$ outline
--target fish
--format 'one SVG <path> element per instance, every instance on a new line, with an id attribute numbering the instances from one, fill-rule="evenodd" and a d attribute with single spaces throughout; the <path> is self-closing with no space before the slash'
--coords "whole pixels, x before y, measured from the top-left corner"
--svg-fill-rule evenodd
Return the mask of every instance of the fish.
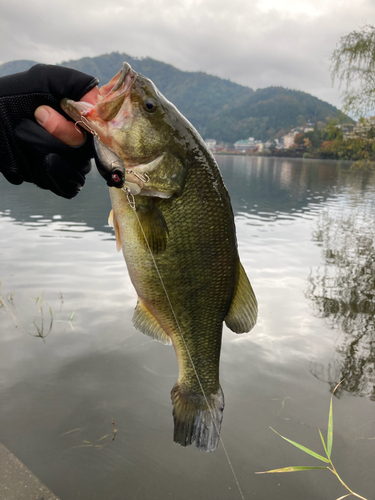
<path id="1" fill-rule="evenodd" d="M 256 323 L 258 311 L 257 301 L 252 287 L 239 258 L 234 217 L 229 195 L 214 157 L 193 125 L 164 97 L 151 80 L 133 70 L 125 61 L 121 69 L 100 91 L 97 103 L 93 104 L 63 99 L 61 106 L 70 117 L 95 136 L 96 161 L 109 186 L 112 209 L 109 221 L 114 228 L 118 250 L 122 248 L 131 281 L 138 296 L 132 322 L 137 330 L 167 345 L 173 345 L 178 363 L 178 378 L 171 392 L 174 426 L 173 440 L 183 446 L 194 445 L 202 451 L 214 451 L 219 444 L 224 405 L 224 397 L 219 378 L 219 369 L 223 322 L 235 333 L 249 332 Z"/>

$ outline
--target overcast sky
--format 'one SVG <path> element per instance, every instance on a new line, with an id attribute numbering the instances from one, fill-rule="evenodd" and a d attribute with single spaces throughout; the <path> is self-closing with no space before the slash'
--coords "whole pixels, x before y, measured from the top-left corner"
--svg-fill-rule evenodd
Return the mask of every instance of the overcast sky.
<path id="1" fill-rule="evenodd" d="M 53 63 L 116 51 L 126 53 L 134 57 L 148 56 L 173 65 L 182 70 L 207 72 L 256 89 L 274 85 L 278 85 L 310 93 L 339 107 L 341 93 L 337 84 L 332 88 L 330 73 L 330 57 L 341 37 L 365 24 L 375 23 L 375 0 L 89 0 L 0 0 L 0 63 L 21 59 L 30 59 L 40 62 Z"/>

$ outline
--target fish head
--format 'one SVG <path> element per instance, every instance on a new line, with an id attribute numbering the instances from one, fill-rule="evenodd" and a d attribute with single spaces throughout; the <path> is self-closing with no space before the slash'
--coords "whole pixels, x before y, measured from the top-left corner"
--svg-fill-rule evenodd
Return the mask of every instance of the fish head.
<path id="1" fill-rule="evenodd" d="M 61 105 L 65 112 L 74 120 L 84 128 L 98 137 L 100 141 L 116 154 L 123 162 L 126 168 L 148 164 L 162 155 L 168 150 L 183 155 L 187 130 L 192 127 L 189 123 L 169 101 L 164 97 L 151 80 L 133 70 L 128 63 L 124 62 L 120 71 L 105 85 L 100 88 L 96 104 L 92 104 L 81 101 L 77 102 L 66 98 L 62 100 Z"/>
<path id="2" fill-rule="evenodd" d="M 151 80 L 133 70 L 128 63 L 124 62 L 120 71 L 105 85 L 100 88 L 96 103 L 92 104 L 81 101 L 77 102 L 66 98 L 61 101 L 62 108 L 74 121 L 93 134 L 122 161 L 125 167 L 127 180 L 138 185 L 144 195 L 167 197 L 180 190 L 186 175 L 186 156 L 190 143 L 201 139 L 195 129 L 173 104 L 164 97 Z M 148 182 L 147 186 L 141 176 L 146 173 Z M 129 171 L 138 174 L 133 177 Z"/>

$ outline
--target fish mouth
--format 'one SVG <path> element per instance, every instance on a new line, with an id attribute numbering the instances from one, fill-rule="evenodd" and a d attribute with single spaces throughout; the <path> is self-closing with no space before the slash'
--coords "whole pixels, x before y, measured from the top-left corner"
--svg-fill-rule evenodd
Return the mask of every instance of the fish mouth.
<path id="1" fill-rule="evenodd" d="M 83 101 L 74 101 L 65 97 L 60 103 L 63 110 L 79 125 L 93 135 L 119 157 L 125 170 L 126 180 L 125 184 L 129 187 L 132 194 L 137 194 L 141 191 L 143 195 L 154 196 L 170 197 L 170 194 L 161 194 L 148 188 L 149 176 L 163 160 L 165 152 L 159 151 L 150 156 L 141 158 L 127 158 L 119 152 L 121 148 L 111 136 L 110 129 L 115 125 L 107 123 L 115 118 L 124 104 L 125 100 L 130 94 L 137 74 L 128 63 L 124 62 L 119 72 L 105 85 L 100 88 L 96 105 Z M 101 170 L 106 175 L 112 174 L 112 166 L 104 165 Z"/>
<path id="2" fill-rule="evenodd" d="M 98 118 L 106 122 L 108 122 L 114 118 L 119 111 L 126 98 L 130 93 L 136 73 L 127 62 L 123 62 L 121 70 L 106 84 L 99 89 L 98 102 L 93 104 L 83 101 L 74 101 L 68 98 L 63 99 L 60 104 L 62 108 L 75 122 L 79 124 L 91 133 L 95 132 L 99 133 L 95 126 L 94 119 Z"/>

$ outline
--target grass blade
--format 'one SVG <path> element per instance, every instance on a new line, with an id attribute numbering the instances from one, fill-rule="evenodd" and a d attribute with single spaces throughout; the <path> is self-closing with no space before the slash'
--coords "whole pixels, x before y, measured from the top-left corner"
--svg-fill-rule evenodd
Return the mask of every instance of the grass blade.
<path id="1" fill-rule="evenodd" d="M 283 436 L 276 431 L 271 427 L 271 431 L 272 430 L 282 438 L 294 446 L 298 448 L 317 459 L 326 463 L 330 463 L 330 461 L 326 458 L 303 446 Z"/>
<path id="2" fill-rule="evenodd" d="M 74 429 L 73 429 L 64 433 L 59 437 L 61 437 L 68 434 L 78 431 L 82 431 L 82 428 L 76 428 Z"/>
<path id="3" fill-rule="evenodd" d="M 328 423 L 327 438 L 327 455 L 329 459 L 331 457 L 333 438 L 333 411 L 332 398 L 331 396 L 329 415 Z"/>
<path id="4" fill-rule="evenodd" d="M 321 429 L 318 429 L 321 439 L 324 449 L 325 452 L 328 458 L 330 458 L 323 436 L 320 430 Z"/>
<path id="5" fill-rule="evenodd" d="M 107 434 L 103 436 L 98 440 L 98 442 L 108 437 L 110 435 L 108 434 Z"/>
<path id="6" fill-rule="evenodd" d="M 328 467 L 324 466 L 292 466 L 288 467 L 277 469 L 266 471 L 260 472 L 256 472 L 256 474 L 277 473 L 282 473 L 300 471 L 318 469 L 328 469 Z"/>

